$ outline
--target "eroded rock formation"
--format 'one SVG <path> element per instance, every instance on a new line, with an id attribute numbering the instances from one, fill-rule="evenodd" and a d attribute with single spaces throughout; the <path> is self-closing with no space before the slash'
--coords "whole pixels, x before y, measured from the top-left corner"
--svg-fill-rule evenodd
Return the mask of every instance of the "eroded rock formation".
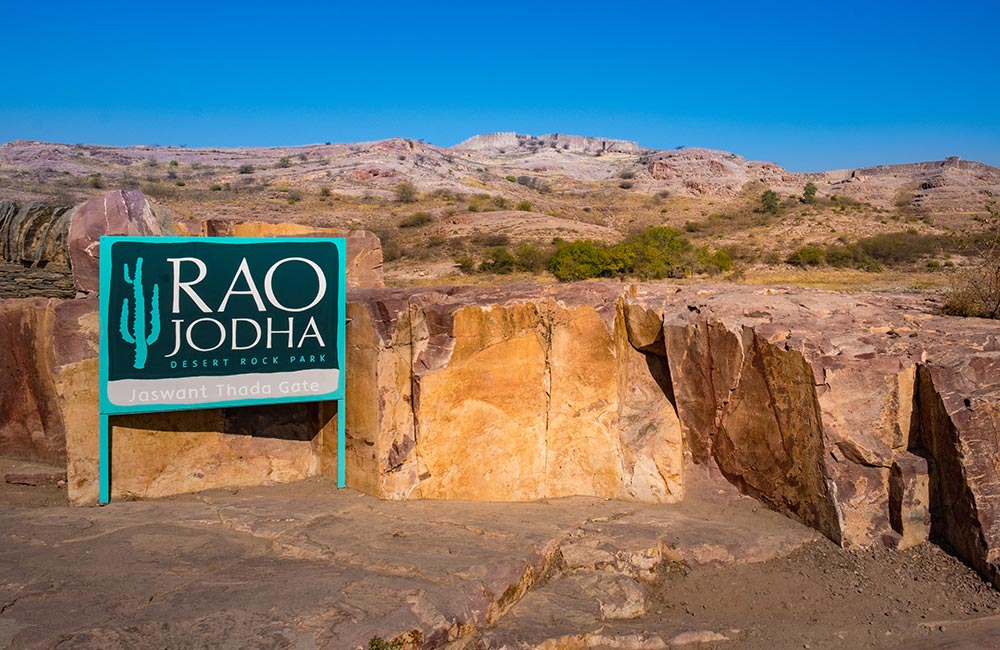
<path id="1" fill-rule="evenodd" d="M 44 202 L 31 202 L 19 208 L 13 201 L 5 200 L 0 202 L 0 256 L 4 261 L 21 265 L 25 267 L 42 267 L 51 266 L 65 269 L 69 269 L 69 260 L 66 250 L 66 242 L 69 223 L 68 207 L 55 206 Z"/>
<path id="2" fill-rule="evenodd" d="M 349 465 L 356 467 L 357 487 L 387 498 L 527 499 L 573 493 L 648 501 L 682 498 L 687 478 L 720 475 L 747 493 L 849 547 L 914 545 L 930 536 L 947 540 L 986 575 L 991 575 L 1000 544 L 992 513 L 1000 480 L 994 460 L 1000 450 L 997 410 L 1000 336 L 992 322 L 935 317 L 933 307 L 907 297 L 847 296 L 801 290 L 749 291 L 732 287 L 685 288 L 588 284 L 576 286 L 357 292 L 351 300 L 352 333 L 349 337 Z"/>
<path id="3" fill-rule="evenodd" d="M 914 296 L 832 294 L 796 289 L 584 283 L 575 285 L 352 290 L 348 300 L 346 428 L 348 485 L 383 498 L 525 500 L 574 494 L 657 503 L 676 501 L 725 481 L 847 547 L 914 545 L 929 538 L 946 542 L 979 571 L 998 583 L 1000 479 L 1000 333 L 992 321 L 937 317 L 934 305 Z M 217 413 L 120 421 L 113 448 L 116 494 L 161 495 L 214 486 L 281 480 L 335 471 L 334 413 L 322 404 L 311 411 L 264 418 Z M 96 434 L 96 313 L 93 300 L 8 302 L 0 313 L 0 331 L 10 339 L 12 377 L 0 386 L 4 416 L 3 453 L 66 455 L 71 496 L 82 503 L 94 498 Z M 13 379 L 43 374 L 48 367 L 55 371 L 26 385 Z M 27 442 L 34 435 L 52 439 L 40 447 Z M 293 432 L 292 421 L 312 425 Z"/>

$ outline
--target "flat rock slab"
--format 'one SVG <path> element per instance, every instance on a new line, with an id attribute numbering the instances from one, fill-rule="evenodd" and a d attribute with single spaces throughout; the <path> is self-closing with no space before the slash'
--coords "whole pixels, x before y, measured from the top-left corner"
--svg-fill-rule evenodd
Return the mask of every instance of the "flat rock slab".
<path id="1" fill-rule="evenodd" d="M 638 616 L 644 606 L 643 578 L 660 562 L 731 563 L 762 560 L 788 552 L 816 538 L 814 532 L 742 498 L 724 506 L 692 501 L 671 505 L 643 505 L 577 497 L 529 503 L 433 501 L 386 502 L 315 479 L 289 485 L 205 493 L 155 501 L 117 502 L 99 509 L 0 507 L 0 648 L 53 647 L 253 647 L 366 648 L 372 638 L 412 640 L 410 647 L 441 648 L 498 625 L 519 602 L 527 603 L 540 585 L 559 584 L 559 598 L 599 599 L 580 608 L 581 621 Z"/>

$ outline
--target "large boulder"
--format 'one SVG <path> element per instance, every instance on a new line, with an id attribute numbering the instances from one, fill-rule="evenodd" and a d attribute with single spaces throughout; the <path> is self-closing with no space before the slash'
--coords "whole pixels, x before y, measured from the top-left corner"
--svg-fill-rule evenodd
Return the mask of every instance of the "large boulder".
<path id="1" fill-rule="evenodd" d="M 590 285 L 586 289 L 522 287 L 499 289 L 456 288 L 445 291 L 356 291 L 349 298 L 347 413 L 348 483 L 387 498 L 454 498 L 495 500 L 522 500 L 577 494 L 655 502 L 677 501 L 683 494 L 683 458 L 679 422 L 663 388 L 649 368 L 645 354 L 629 347 L 618 285 Z"/>
<path id="2" fill-rule="evenodd" d="M 151 204 L 140 190 L 117 190 L 90 198 L 71 212 L 67 244 L 77 291 L 83 293 L 97 292 L 99 287 L 100 236 L 163 236 L 163 229 Z"/>

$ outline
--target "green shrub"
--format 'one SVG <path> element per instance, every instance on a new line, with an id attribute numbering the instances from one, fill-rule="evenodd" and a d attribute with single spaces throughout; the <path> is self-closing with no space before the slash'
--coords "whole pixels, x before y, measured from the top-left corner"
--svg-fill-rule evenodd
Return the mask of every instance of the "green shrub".
<path id="1" fill-rule="evenodd" d="M 404 203 L 411 203 L 417 201 L 418 195 L 415 186 L 407 180 L 398 184 L 395 189 L 395 198 L 397 202 Z"/>
<path id="2" fill-rule="evenodd" d="M 862 247 L 855 243 L 848 244 L 832 244 L 827 246 L 824 252 L 825 262 L 831 266 L 839 268 L 855 268 L 866 271 L 877 272 L 882 270 L 881 265 L 869 255 L 865 251 Z"/>
<path id="3" fill-rule="evenodd" d="M 470 255 L 463 255 L 455 258 L 455 262 L 459 269 L 463 273 L 470 274 L 474 272 L 476 268 L 475 260 Z"/>
<path id="4" fill-rule="evenodd" d="M 761 210 L 766 213 L 777 215 L 780 211 L 780 197 L 775 191 L 768 189 L 760 197 Z"/>
<path id="5" fill-rule="evenodd" d="M 222 190 L 222 186 L 218 184 L 213 184 L 209 187 L 210 191 L 220 191 Z"/>
<path id="6" fill-rule="evenodd" d="M 607 272 L 608 262 L 607 248 L 603 245 L 589 240 L 579 240 L 572 242 L 559 242 L 549 264 L 549 269 L 559 281 L 575 281 L 598 277 Z"/>
<path id="7" fill-rule="evenodd" d="M 176 182 L 175 180 L 175 185 L 179 187 L 182 187 L 186 185 L 185 181 L 181 180 L 177 180 Z"/>
<path id="8" fill-rule="evenodd" d="M 402 641 L 387 641 L 378 636 L 374 636 L 369 640 L 367 650 L 400 650 L 403 646 Z"/>
<path id="9" fill-rule="evenodd" d="M 539 273 L 548 267 L 551 257 L 549 253 L 538 246 L 529 242 L 524 242 L 519 245 L 514 254 L 515 258 L 515 265 L 517 270 L 532 273 Z"/>
<path id="10" fill-rule="evenodd" d="M 290 165 L 290 160 L 286 157 L 280 157 L 278 163 L 276 164 L 276 168 L 288 168 Z"/>
<path id="11" fill-rule="evenodd" d="M 526 200 L 522 200 L 516 204 L 515 208 L 519 211 L 527 212 L 531 212 L 533 208 L 531 202 Z"/>
<path id="12" fill-rule="evenodd" d="M 322 186 L 319 191 L 319 195 L 323 198 L 327 198 L 331 196 L 331 189 L 327 186 Z"/>
<path id="13" fill-rule="evenodd" d="M 171 160 L 170 162 L 169 160 L 168 166 L 173 167 L 177 167 L 179 166 L 179 162 L 175 160 Z"/>
<path id="14" fill-rule="evenodd" d="M 699 273 L 706 273 L 712 275 L 732 270 L 733 265 L 733 261 L 729 254 L 721 250 L 710 252 L 707 246 L 703 246 L 695 250 L 695 261 L 694 272 Z"/>
<path id="15" fill-rule="evenodd" d="M 433 222 L 433 218 L 428 212 L 418 212 L 403 219 L 399 224 L 399 228 L 411 228 L 423 226 Z"/>
<path id="16" fill-rule="evenodd" d="M 549 263 L 549 268 L 559 280 L 580 280 L 597 277 L 615 277 L 630 276 L 642 279 L 657 279 L 685 277 L 693 273 L 716 273 L 731 270 L 733 265 L 731 257 L 724 251 L 711 251 L 706 247 L 696 248 L 676 230 L 668 227 L 651 227 L 633 235 L 612 247 L 591 241 L 556 242 L 556 248 Z"/>
<path id="17" fill-rule="evenodd" d="M 651 227 L 628 238 L 618 246 L 630 263 L 625 272 L 643 279 L 661 279 L 671 277 L 682 277 L 692 270 L 690 255 L 693 249 L 691 243 L 676 230 L 668 227 Z"/>
<path id="18" fill-rule="evenodd" d="M 818 188 L 814 183 L 810 182 L 805 185 L 802 198 L 802 202 L 808 204 L 812 204 L 816 202 L 816 195 Z"/>
<path id="19" fill-rule="evenodd" d="M 480 265 L 480 271 L 484 272 L 504 275 L 512 273 L 515 269 L 516 265 L 515 257 L 504 247 L 495 247 L 486 250 L 486 258 Z"/>
<path id="20" fill-rule="evenodd" d="M 253 174 L 255 171 L 253 165 L 248 164 L 244 164 L 238 167 L 238 174 Z"/>
<path id="21" fill-rule="evenodd" d="M 505 180 L 509 181 L 510 182 L 517 182 L 517 177 L 513 175 L 507 175 L 506 177 L 505 175 Z"/>
<path id="22" fill-rule="evenodd" d="M 823 248 L 815 245 L 807 245 L 801 247 L 789 255 L 786 259 L 786 263 L 802 267 L 811 266 L 818 266 L 824 263 L 825 257 L 825 252 Z"/>
<path id="23" fill-rule="evenodd" d="M 933 255 L 943 250 L 954 248 L 956 244 L 948 238 L 941 237 L 936 235 L 921 235 L 912 230 L 880 234 L 858 240 L 857 244 L 869 257 L 886 264 L 893 264 L 912 263 L 923 257 Z"/>

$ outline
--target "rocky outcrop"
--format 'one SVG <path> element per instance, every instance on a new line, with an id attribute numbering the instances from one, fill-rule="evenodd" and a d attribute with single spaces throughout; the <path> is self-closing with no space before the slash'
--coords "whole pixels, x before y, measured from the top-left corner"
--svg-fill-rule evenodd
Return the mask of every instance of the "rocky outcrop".
<path id="1" fill-rule="evenodd" d="M 0 456 L 28 459 L 55 464 L 66 463 L 66 447 L 65 425 L 59 406 L 53 371 L 53 349 L 50 338 L 54 316 L 53 304 L 45 300 L 0 300 L 0 366 L 4 371 L 0 376 Z"/>
<path id="2" fill-rule="evenodd" d="M 931 538 L 946 541 L 960 556 L 998 583 L 1000 480 L 995 459 L 1000 453 L 1000 337 L 993 322 L 935 316 L 933 306 L 916 297 L 830 294 L 815 291 L 708 286 L 634 285 L 586 283 L 576 285 L 352 290 L 347 300 L 347 484 L 378 497 L 517 501 L 571 495 L 660 503 L 709 492 L 726 482 L 847 547 L 910 546 Z M 242 485 L 336 472 L 335 412 L 321 404 L 295 411 L 227 412 L 218 411 L 116 419 L 113 450 L 115 495 L 164 495 L 216 485 Z M 92 300 L 3 302 L 0 325 L 11 371 L 0 395 L 5 417 L 2 442 L 17 455 L 52 459 L 65 452 L 71 493 L 79 502 L 93 499 L 96 474 L 96 304 Z"/>
<path id="3" fill-rule="evenodd" d="M 0 301 L 0 365 L 5 371 L 0 378 L 0 455 L 66 465 L 68 496 L 73 503 L 86 504 L 97 501 L 98 416 L 98 299 L 91 298 L 67 300 L 24 299 Z M 223 486 L 255 485 L 296 480 L 319 474 L 319 450 L 325 432 L 331 425 L 336 432 L 336 420 L 315 403 L 244 409 L 221 409 L 112 417 L 112 488 L 114 497 L 155 497 Z"/>
<path id="4" fill-rule="evenodd" d="M 922 365 L 918 377 L 920 444 L 931 459 L 929 486 L 931 530 L 953 547 L 956 553 L 996 584 L 1000 586 L 1000 462 L 1000 341 L 1000 335 L 994 330 L 994 335 L 987 338 L 975 353 L 956 347 Z"/>
<path id="5" fill-rule="evenodd" d="M 100 236 L 160 236 L 164 233 L 151 204 L 140 190 L 118 190 L 93 197 L 72 211 L 67 243 L 77 290 L 84 293 L 97 292 L 99 287 Z"/>
<path id="6" fill-rule="evenodd" d="M 364 287 L 375 288 L 384 286 L 381 242 L 375 234 L 369 231 L 314 227 L 291 223 L 247 222 L 235 220 L 211 219 L 204 222 L 202 226 L 202 234 L 211 237 L 219 236 L 240 237 L 323 237 L 346 238 L 346 277 L 348 288 Z"/>
<path id="7" fill-rule="evenodd" d="M 4 261 L 27 267 L 69 269 L 69 260 L 66 250 L 67 233 L 69 226 L 69 216 L 67 207 L 53 205 L 43 202 L 31 202 L 19 208 L 13 201 L 0 201 L 0 254 Z"/>
<path id="8" fill-rule="evenodd" d="M 397 291 L 353 293 L 349 305 L 348 365 L 354 374 L 347 385 L 348 458 L 360 466 L 349 477 L 359 488 L 387 498 L 463 498 L 497 500 L 521 500 L 576 494 L 659 502 L 679 500 L 683 492 L 680 428 L 665 392 L 649 369 L 645 355 L 629 347 L 617 286 L 594 285 L 585 292 L 575 288 L 540 296 L 535 286 L 496 292 L 485 300 L 481 291 L 467 288 L 410 295 Z"/>
<path id="9" fill-rule="evenodd" d="M 844 546 L 907 546 L 942 535 L 982 568 L 1000 544 L 991 540 L 993 489 L 1000 481 L 983 467 L 971 475 L 963 445 L 973 445 L 976 458 L 992 458 L 1000 447 L 995 418 L 998 388 L 987 379 L 997 337 L 987 322 L 941 318 L 916 300 L 766 290 L 751 294 L 732 288 L 682 289 L 591 284 L 572 287 L 358 292 L 352 297 L 348 361 L 353 373 L 348 386 L 349 479 L 356 487 L 389 498 L 527 499 L 572 492 L 614 498 L 667 501 L 683 494 L 692 476 L 720 476 L 774 508 L 813 527 Z M 969 395 L 981 397 L 956 411 L 934 406 L 944 371 L 937 364 L 953 355 L 972 361 L 950 373 L 956 405 Z M 941 376 L 932 385 L 921 373 Z M 945 482 L 957 493 L 941 492 Z"/>

